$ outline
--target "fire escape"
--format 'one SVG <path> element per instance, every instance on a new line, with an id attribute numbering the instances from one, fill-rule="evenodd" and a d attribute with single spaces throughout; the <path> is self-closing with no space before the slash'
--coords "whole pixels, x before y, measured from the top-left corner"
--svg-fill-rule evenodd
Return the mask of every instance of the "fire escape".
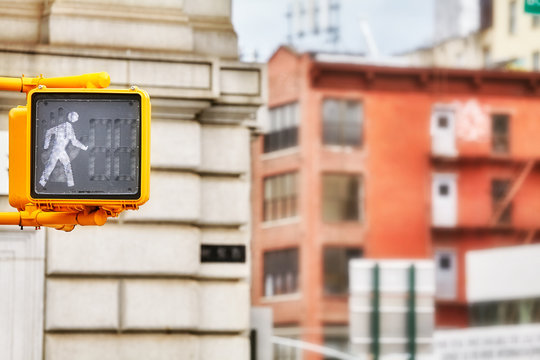
<path id="1" fill-rule="evenodd" d="M 512 203 L 537 165 L 537 160 L 533 158 L 519 158 L 510 154 L 509 131 L 510 120 L 508 115 L 491 115 L 491 152 L 458 154 L 454 144 L 454 149 L 445 154 L 440 152 L 440 144 L 436 144 L 437 139 L 433 138 L 433 127 L 443 127 L 453 126 L 453 119 L 448 109 L 442 111 L 439 119 L 432 119 L 432 144 L 431 161 L 434 172 L 449 172 L 459 174 L 460 170 L 469 167 L 484 167 L 504 169 L 506 174 L 510 172 L 513 176 L 506 176 L 504 180 L 492 180 L 491 194 L 493 203 L 493 212 L 489 220 L 483 225 L 462 225 L 456 220 L 455 226 L 445 226 L 441 227 L 434 224 L 432 230 L 434 234 L 445 234 L 469 232 L 482 233 L 512 233 L 521 238 L 523 243 L 533 243 L 537 230 L 536 226 L 524 228 L 512 222 Z"/>

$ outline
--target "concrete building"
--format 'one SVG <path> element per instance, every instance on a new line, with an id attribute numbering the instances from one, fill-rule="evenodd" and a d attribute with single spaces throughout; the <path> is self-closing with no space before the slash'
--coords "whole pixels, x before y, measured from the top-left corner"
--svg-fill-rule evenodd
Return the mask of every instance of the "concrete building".
<path id="1" fill-rule="evenodd" d="M 441 35 L 436 37 L 434 46 L 417 49 L 401 55 L 408 60 L 412 66 L 437 67 L 492 68 L 505 68 L 536 71 L 540 70 L 540 46 L 537 40 L 540 33 L 540 16 L 524 12 L 524 0 L 483 0 L 478 2 L 464 1 L 437 2 L 436 25 L 436 34 Z M 459 31 L 463 23 L 469 24 L 469 32 Z M 468 7 L 456 5 L 459 3 L 469 3 Z M 475 27 L 473 19 L 477 16 Z"/>
<path id="2" fill-rule="evenodd" d="M 250 131 L 256 124 L 255 112 L 265 99 L 264 66 L 237 62 L 237 38 L 231 23 L 231 0 L 133 1 L 55 0 L 2 0 L 0 4 L 0 76 L 63 76 L 102 71 L 110 72 L 113 87 L 125 88 L 136 84 L 150 93 L 152 104 L 152 160 L 150 201 L 138 211 L 126 212 L 102 227 L 76 227 L 71 234 L 47 229 L 22 231 L 5 226 L 0 229 L 0 358 L 7 360 L 122 359 L 249 359 L 249 260 L 237 258 L 228 263 L 206 262 L 200 247 L 234 245 L 249 254 L 250 232 L 249 192 L 250 188 Z M 0 126 L 4 147 L 0 162 L 5 180 L 6 160 L 5 143 L 9 108 L 26 104 L 24 94 L 1 92 L 0 97 Z M 2 211 L 9 211 L 5 186 L 2 182 Z"/>
<path id="3" fill-rule="evenodd" d="M 347 261 L 354 257 L 381 258 L 436 259 L 436 327 L 466 327 L 469 323 L 464 262 L 467 251 L 536 241 L 540 203 L 537 194 L 540 183 L 535 160 L 540 154 L 536 139 L 540 136 L 537 114 L 540 110 L 539 75 L 525 73 L 380 67 L 330 61 L 331 56 L 296 52 L 283 46 L 271 58 L 268 65 L 270 125 L 265 135 L 253 143 L 253 273 L 252 300 L 254 304 L 273 307 L 275 334 L 347 349 Z"/>

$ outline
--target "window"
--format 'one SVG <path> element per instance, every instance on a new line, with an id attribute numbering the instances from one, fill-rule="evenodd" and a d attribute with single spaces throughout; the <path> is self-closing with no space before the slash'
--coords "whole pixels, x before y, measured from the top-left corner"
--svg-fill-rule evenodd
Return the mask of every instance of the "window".
<path id="1" fill-rule="evenodd" d="M 492 116 L 492 152 L 498 154 L 509 154 L 509 116 L 502 114 L 496 114 Z"/>
<path id="2" fill-rule="evenodd" d="M 362 106 L 359 102 L 354 101 L 331 99 L 326 99 L 323 103 L 323 144 L 328 145 L 353 146 L 362 146 Z"/>
<path id="3" fill-rule="evenodd" d="M 326 294 L 337 295 L 344 295 L 348 294 L 349 284 L 349 273 L 348 268 L 349 260 L 362 257 L 362 250 L 357 248 L 328 247 L 324 249 L 324 290 Z"/>
<path id="4" fill-rule="evenodd" d="M 470 325 L 475 326 L 513 325 L 520 324 L 540 323 L 540 298 L 534 298 L 532 299 L 520 299 L 505 301 L 497 301 L 477 303 L 470 305 L 469 311 Z"/>
<path id="5" fill-rule="evenodd" d="M 510 189 L 511 184 L 510 180 L 504 179 L 492 179 L 491 189 L 492 205 L 494 214 L 498 210 L 507 194 Z M 498 224 L 510 224 L 511 222 L 512 205 L 510 202 L 505 208 L 503 212 L 498 219 Z"/>
<path id="6" fill-rule="evenodd" d="M 448 117 L 444 115 L 440 115 L 438 118 L 438 127 L 441 128 L 447 128 L 448 126 Z"/>
<path id="7" fill-rule="evenodd" d="M 320 5 L 318 0 L 315 0 L 312 6 L 312 12 L 313 10 L 311 22 L 312 20 L 312 31 L 315 35 L 319 34 L 320 30 L 320 23 L 319 25 L 320 17 L 320 9 L 319 7 Z"/>
<path id="8" fill-rule="evenodd" d="M 489 68 L 492 66 L 491 59 L 491 52 L 489 47 L 485 47 L 483 50 L 483 58 L 484 68 Z"/>
<path id="9" fill-rule="evenodd" d="M 264 204 L 263 215 L 264 221 L 269 221 L 293 217 L 297 215 L 297 173 L 293 172 L 265 178 L 264 181 Z"/>
<path id="10" fill-rule="evenodd" d="M 532 15 L 532 24 L 533 28 L 537 28 L 540 24 L 540 15 Z"/>
<path id="11" fill-rule="evenodd" d="M 350 353 L 351 349 L 350 348 L 349 337 L 346 335 L 333 334 L 331 335 L 324 335 L 324 346 L 329 349 L 330 349 L 344 353 Z M 325 355 L 323 359 L 326 360 L 338 360 L 342 358 Z M 329 331 L 335 330 L 329 327 Z"/>
<path id="12" fill-rule="evenodd" d="M 436 270 L 435 268 L 436 284 L 436 298 L 444 300 L 452 300 L 456 298 L 457 294 L 457 273 L 456 254 L 454 250 L 444 249 L 435 250 L 435 262 Z"/>
<path id="13" fill-rule="evenodd" d="M 537 51 L 532 54 L 532 70 L 535 71 L 539 71 L 540 69 L 540 52 Z"/>
<path id="14" fill-rule="evenodd" d="M 360 221 L 361 217 L 360 205 L 361 179 L 358 175 L 331 174 L 323 175 L 323 217 L 324 221 L 332 222 L 339 221 Z"/>
<path id="15" fill-rule="evenodd" d="M 288 249 L 273 251 L 269 251 L 264 254 L 264 296 L 268 297 L 278 295 L 295 293 L 298 292 L 299 285 L 298 272 L 298 249 L 294 248 L 292 249 Z"/>
<path id="16" fill-rule="evenodd" d="M 302 349 L 295 347 L 291 346 L 287 344 L 273 343 L 273 360 L 299 360 L 303 359 L 302 354 Z M 291 334 L 291 329 L 285 328 L 274 328 L 274 333 L 277 336 L 295 341 L 301 340 L 299 335 L 292 336 L 288 334 Z M 298 330 L 294 331 L 296 334 Z M 284 332 L 286 335 L 280 333 Z M 252 357 L 251 359 L 256 360 Z"/>
<path id="17" fill-rule="evenodd" d="M 509 33 L 511 34 L 515 34 L 516 32 L 516 22 L 517 8 L 516 1 L 511 1 L 509 5 Z"/>
<path id="18" fill-rule="evenodd" d="M 440 184 L 439 187 L 439 195 L 446 196 L 449 194 L 449 188 L 448 184 Z"/>
<path id="19" fill-rule="evenodd" d="M 270 109 L 269 112 L 270 125 L 268 133 L 264 135 L 264 152 L 266 153 L 288 148 L 298 146 L 298 126 L 299 122 L 298 105 L 297 103 L 290 104 Z"/>
<path id="20" fill-rule="evenodd" d="M 480 0 L 480 30 L 484 30 L 489 28 L 492 26 L 493 14 L 493 0 Z"/>

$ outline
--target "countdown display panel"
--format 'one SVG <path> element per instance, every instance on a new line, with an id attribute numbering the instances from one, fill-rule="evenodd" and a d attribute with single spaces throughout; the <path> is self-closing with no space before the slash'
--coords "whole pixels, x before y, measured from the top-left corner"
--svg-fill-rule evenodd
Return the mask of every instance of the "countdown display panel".
<path id="1" fill-rule="evenodd" d="M 141 98 L 139 94 L 83 93 L 47 93 L 33 93 L 31 108 L 31 194 L 33 198 L 84 199 L 138 199 L 141 192 Z"/>

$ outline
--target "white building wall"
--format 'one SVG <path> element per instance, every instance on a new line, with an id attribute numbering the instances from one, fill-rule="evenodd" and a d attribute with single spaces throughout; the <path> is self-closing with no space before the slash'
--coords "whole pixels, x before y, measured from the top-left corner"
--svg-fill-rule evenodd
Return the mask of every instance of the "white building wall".
<path id="1" fill-rule="evenodd" d="M 496 301 L 517 299 L 534 298 L 540 297 L 540 269 L 538 265 L 540 257 L 540 244 L 528 245 L 473 251 L 468 252 L 466 256 L 467 296 L 468 302 Z"/>
<path id="2" fill-rule="evenodd" d="M 29 230 L 22 231 L 15 229 L 7 230 L 3 228 L 0 232 L 0 359 L 41 359 L 42 350 L 43 300 L 44 267 L 45 257 L 44 234 L 40 232 L 36 233 Z"/>

